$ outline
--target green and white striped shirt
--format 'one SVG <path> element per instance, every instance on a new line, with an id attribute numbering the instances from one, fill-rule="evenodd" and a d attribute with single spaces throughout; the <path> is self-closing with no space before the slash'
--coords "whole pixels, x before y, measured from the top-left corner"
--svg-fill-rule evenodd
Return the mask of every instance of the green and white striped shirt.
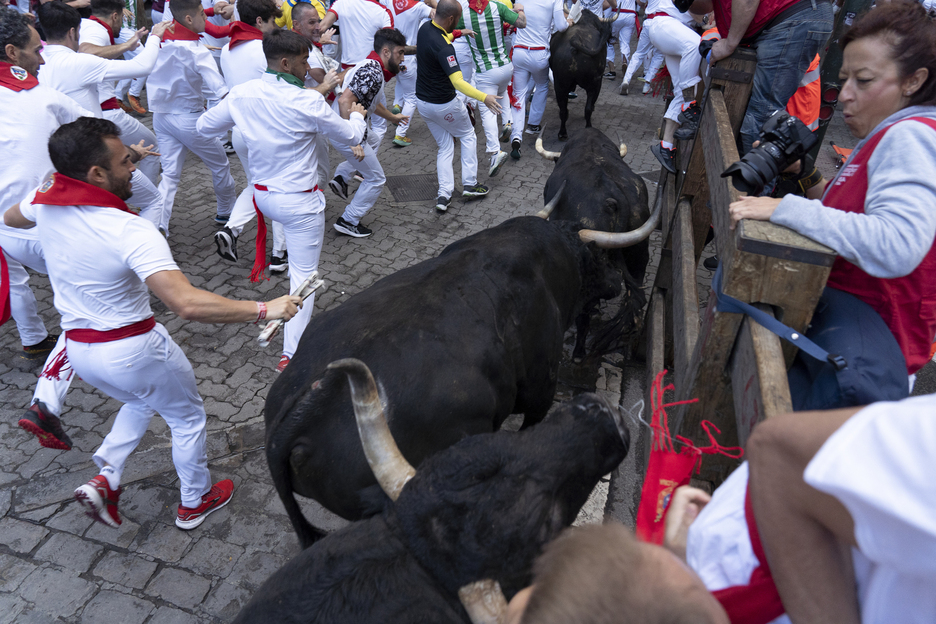
<path id="1" fill-rule="evenodd" d="M 503 37 L 503 23 L 513 25 L 516 21 L 519 14 L 496 0 L 491 0 L 480 14 L 468 7 L 469 2 L 463 2 L 463 15 L 457 29 L 469 29 L 475 32 L 475 37 L 468 39 L 473 60 L 476 71 L 482 72 L 497 67 L 502 67 L 511 62 Z"/>

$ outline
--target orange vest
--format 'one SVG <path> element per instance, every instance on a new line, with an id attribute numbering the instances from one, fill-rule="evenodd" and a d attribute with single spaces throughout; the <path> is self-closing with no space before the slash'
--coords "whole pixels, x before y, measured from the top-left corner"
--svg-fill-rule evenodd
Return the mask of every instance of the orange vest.
<path id="1" fill-rule="evenodd" d="M 797 90 L 787 103 L 786 109 L 789 114 L 798 118 L 813 131 L 817 130 L 821 101 L 820 58 L 817 54 L 810 65 Z"/>

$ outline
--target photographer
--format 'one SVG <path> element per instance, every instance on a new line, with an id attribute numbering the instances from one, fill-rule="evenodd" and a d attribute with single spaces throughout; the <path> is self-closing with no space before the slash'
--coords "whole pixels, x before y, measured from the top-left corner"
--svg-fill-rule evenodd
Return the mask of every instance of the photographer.
<path id="1" fill-rule="evenodd" d="M 705 14 L 714 11 L 719 32 L 722 38 L 713 45 L 710 60 L 712 64 L 731 55 L 739 45 L 753 46 L 757 52 L 757 66 L 753 80 L 753 90 L 741 127 L 741 155 L 749 151 L 762 126 L 773 111 L 783 109 L 798 87 L 812 60 L 824 46 L 832 30 L 833 20 L 832 6 L 828 0 L 694 0 L 689 9 L 692 13 Z"/>
<path id="2" fill-rule="evenodd" d="M 864 349 L 853 356 L 868 362 L 884 362 L 889 339 L 874 344 L 855 320 L 865 303 L 880 316 L 898 346 L 911 376 L 929 360 L 930 346 L 936 333 L 936 124 L 936 23 L 918 3 L 895 2 L 878 6 L 858 20 L 842 39 L 844 54 L 841 76 L 844 82 L 840 98 L 847 127 L 861 140 L 832 183 L 817 186 L 825 191 L 820 201 L 790 195 L 783 198 L 745 197 L 729 206 L 733 224 L 742 219 L 768 220 L 783 225 L 828 246 L 839 254 L 816 312 L 811 332 L 824 323 L 823 314 L 836 315 L 837 342 L 827 350 L 844 355 L 847 349 Z M 842 338 L 850 328 L 854 336 Z M 795 373 L 791 371 L 791 392 Z"/>

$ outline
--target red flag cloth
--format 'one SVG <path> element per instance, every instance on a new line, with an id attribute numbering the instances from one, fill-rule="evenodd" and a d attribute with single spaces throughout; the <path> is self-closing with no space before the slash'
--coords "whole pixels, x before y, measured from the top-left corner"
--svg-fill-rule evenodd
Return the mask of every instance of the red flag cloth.
<path id="1" fill-rule="evenodd" d="M 238 45 L 247 41 L 263 39 L 263 33 L 259 29 L 255 27 L 240 21 L 235 21 L 230 26 L 230 38 L 229 49 L 233 50 Z"/>
<path id="2" fill-rule="evenodd" d="M 0 248 L 0 326 L 6 323 L 11 317 L 10 290 L 9 276 L 7 259 Z"/>
<path id="3" fill-rule="evenodd" d="M 30 75 L 25 69 L 7 62 L 0 61 L 0 85 L 17 92 L 31 89 L 39 84 L 38 79 L 34 76 Z"/>
<path id="4" fill-rule="evenodd" d="M 702 425 L 711 442 L 710 446 L 698 448 L 687 438 L 676 436 L 675 440 L 681 447 L 677 453 L 674 445 L 674 439 L 669 430 L 666 408 L 699 401 L 695 399 L 663 404 L 663 393 L 674 388 L 671 384 L 663 388 L 662 382 L 667 370 L 657 374 L 651 389 L 651 397 L 653 438 L 647 472 L 644 481 L 636 521 L 636 535 L 647 543 L 662 544 L 665 530 L 665 518 L 673 493 L 678 487 L 689 484 L 692 474 L 698 471 L 702 454 L 721 454 L 739 459 L 744 451 L 738 447 L 728 448 L 720 446 L 711 431 L 722 432 L 709 421 L 703 421 Z"/>

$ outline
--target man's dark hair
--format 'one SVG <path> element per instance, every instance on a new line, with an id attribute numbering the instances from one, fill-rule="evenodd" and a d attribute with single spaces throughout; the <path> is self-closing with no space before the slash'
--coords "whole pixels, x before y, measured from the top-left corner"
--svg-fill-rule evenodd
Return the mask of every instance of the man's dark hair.
<path id="1" fill-rule="evenodd" d="M 294 22 L 303 20 L 303 16 L 306 11 L 314 11 L 317 17 L 319 12 L 311 5 L 311 3 L 305 0 L 299 0 L 292 9 L 291 17 Z"/>
<path id="2" fill-rule="evenodd" d="M 48 147 L 52 162 L 58 172 L 65 176 L 86 182 L 89 169 L 94 166 L 99 166 L 109 170 L 110 158 L 110 150 L 104 139 L 110 137 L 119 138 L 120 128 L 111 121 L 102 118 L 80 117 L 76 121 L 60 126 L 50 137 Z"/>
<path id="3" fill-rule="evenodd" d="M 378 53 L 386 47 L 398 47 L 407 45 L 405 37 L 400 31 L 394 28 L 381 28 L 374 34 L 374 51 Z"/>
<path id="4" fill-rule="evenodd" d="M 302 35 L 289 30 L 276 29 L 264 35 L 262 44 L 265 57 L 270 64 L 277 63 L 280 59 L 288 57 L 296 57 L 308 53 L 310 44 Z"/>
<path id="5" fill-rule="evenodd" d="M 114 14 L 115 12 L 122 13 L 125 7 L 123 0 L 91 0 L 91 11 L 93 16 L 100 17 L 108 17 Z"/>
<path id="6" fill-rule="evenodd" d="M 436 8 L 436 16 L 441 19 L 445 19 L 462 14 L 462 6 L 455 0 L 440 0 Z"/>
<path id="7" fill-rule="evenodd" d="M 201 0 L 172 0 L 169 4 L 170 11 L 174 19 L 182 23 L 184 16 L 195 16 L 202 7 Z"/>
<path id="8" fill-rule="evenodd" d="M 282 16 L 282 12 L 273 0 L 237 0 L 236 4 L 239 16 L 241 21 L 251 26 L 256 26 L 256 20 L 259 16 L 264 22 L 272 18 L 278 18 Z"/>
<path id="9" fill-rule="evenodd" d="M 63 2 L 53 1 L 40 5 L 37 12 L 39 20 L 44 30 L 47 41 L 58 41 L 64 39 L 72 28 L 80 29 L 81 16 L 78 10 Z"/>
<path id="10" fill-rule="evenodd" d="M 12 8 L 0 7 L 0 60 L 8 61 L 5 51 L 7 45 L 12 45 L 17 48 L 22 49 L 27 47 L 31 38 L 30 24 L 27 18 L 16 10 Z"/>

